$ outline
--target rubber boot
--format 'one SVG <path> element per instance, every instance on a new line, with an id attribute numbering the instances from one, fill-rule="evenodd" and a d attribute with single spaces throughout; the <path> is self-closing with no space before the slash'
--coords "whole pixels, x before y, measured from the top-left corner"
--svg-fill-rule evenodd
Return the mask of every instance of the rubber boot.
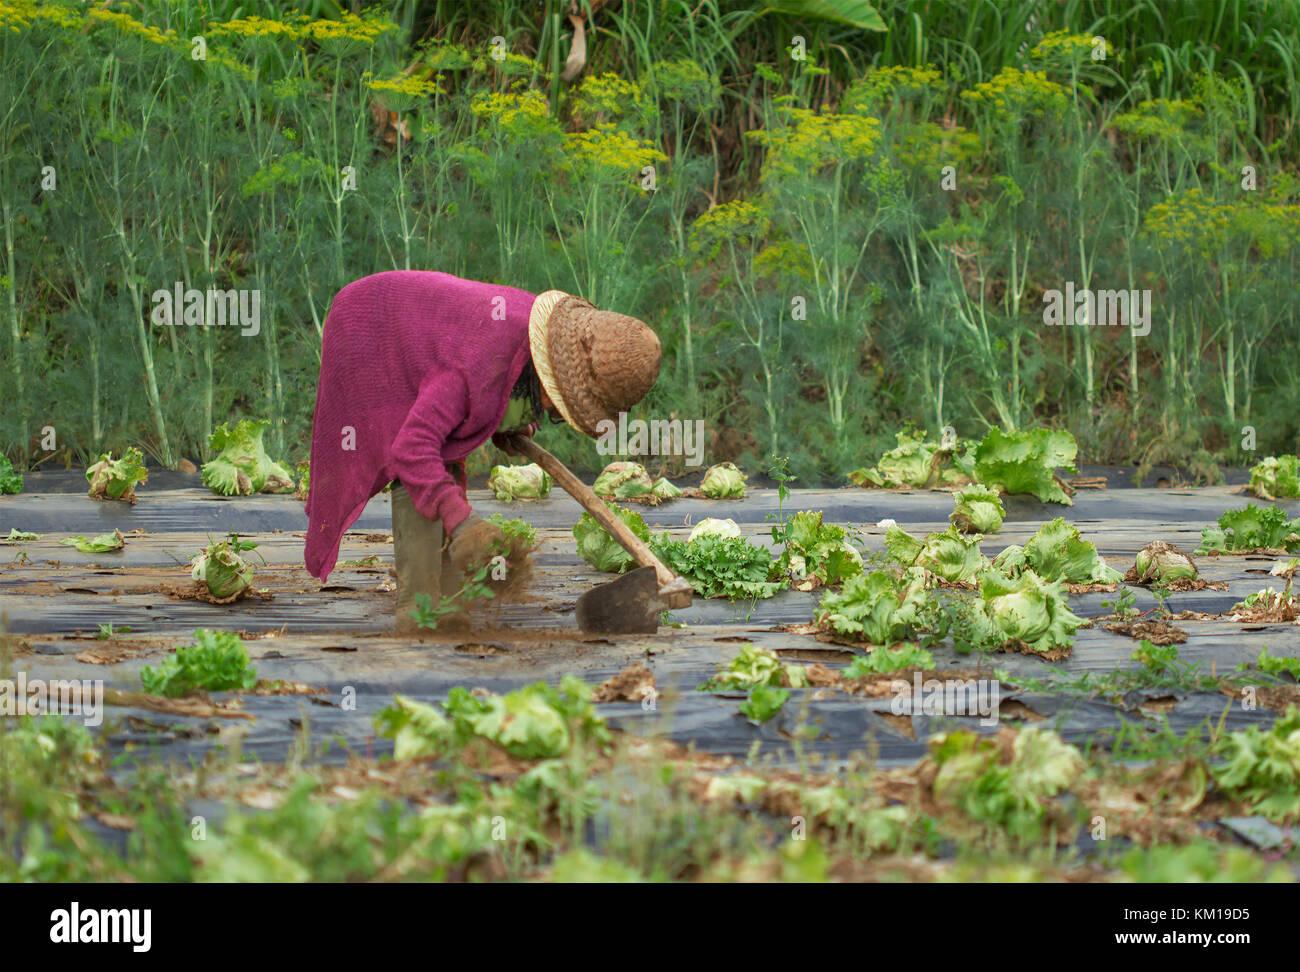
<path id="1" fill-rule="evenodd" d="M 409 612 L 416 607 L 415 597 L 421 593 L 429 595 L 435 607 L 441 599 L 444 530 L 440 520 L 429 520 L 417 511 L 404 487 L 396 482 L 391 490 L 392 526 L 397 587 L 396 630 L 398 634 L 408 635 L 422 631 Z"/>

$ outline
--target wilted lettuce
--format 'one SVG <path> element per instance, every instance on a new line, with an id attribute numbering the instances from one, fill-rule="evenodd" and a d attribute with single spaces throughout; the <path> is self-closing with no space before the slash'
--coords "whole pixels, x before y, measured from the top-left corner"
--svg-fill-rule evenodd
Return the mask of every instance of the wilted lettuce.
<path id="1" fill-rule="evenodd" d="M 1024 645 L 1034 651 L 1045 653 L 1072 646 L 1074 633 L 1085 622 L 1070 610 L 1061 583 L 1047 583 L 1029 568 L 1015 577 L 1008 577 L 994 567 L 981 573 L 979 595 L 968 605 L 969 641 L 984 648 Z"/>
<path id="2" fill-rule="evenodd" d="M 897 445 L 882 455 L 875 466 L 856 469 L 848 474 L 849 481 L 861 486 L 929 488 L 942 485 L 958 485 L 971 482 L 974 476 L 973 459 L 969 451 L 969 444 L 955 439 L 935 441 L 907 431 L 896 433 Z"/>
<path id="3" fill-rule="evenodd" d="M 626 499 L 652 495 L 654 485 L 644 467 L 639 463 L 628 461 L 616 461 L 607 465 L 597 477 L 592 487 L 594 492 L 599 496 L 616 499 Z"/>
<path id="4" fill-rule="evenodd" d="M 1256 549 L 1283 549 L 1289 553 L 1300 553 L 1300 519 L 1291 519 L 1283 508 L 1272 506 L 1259 507 L 1249 503 L 1244 509 L 1226 510 L 1218 519 L 1218 527 L 1203 527 L 1201 542 L 1195 553 L 1199 555 L 1213 552 L 1246 551 Z"/>
<path id="5" fill-rule="evenodd" d="M 89 539 L 81 535 L 71 536 L 59 542 L 63 545 L 73 546 L 79 551 L 85 553 L 99 553 L 116 551 L 124 548 L 124 537 L 118 529 Z"/>
<path id="6" fill-rule="evenodd" d="M 710 467 L 706 472 L 700 487 L 701 494 L 709 498 L 745 498 L 747 477 L 732 462 L 723 462 Z"/>
<path id="7" fill-rule="evenodd" d="M 234 632 L 199 629 L 195 632 L 196 644 L 179 647 L 174 654 L 164 659 L 156 668 L 144 667 L 140 673 L 144 689 L 151 694 L 172 697 L 181 696 L 200 689 L 211 691 L 253 688 L 257 681 L 257 671 L 251 667 L 246 645 Z"/>
<path id="8" fill-rule="evenodd" d="M 572 532 L 577 543 L 577 551 L 583 560 L 600 571 L 622 573 L 636 566 L 636 560 L 588 513 L 584 512 L 582 517 L 575 525 Z M 645 542 L 650 538 L 649 530 L 639 513 L 628 508 L 614 506 L 614 511 L 629 527 L 636 536 Z"/>
<path id="9" fill-rule="evenodd" d="M 853 679 L 875 674 L 885 674 L 911 668 L 916 668 L 927 671 L 935 669 L 935 663 L 931 653 L 911 642 L 905 642 L 892 647 L 882 645 L 872 650 L 869 654 L 855 657 L 844 672 L 844 678 Z"/>
<path id="10" fill-rule="evenodd" d="M 803 687 L 807 685 L 805 669 L 802 665 L 784 663 L 771 649 L 747 642 L 732 660 L 720 668 L 712 678 L 698 687 L 699 691 L 749 691 L 756 687 Z"/>
<path id="11" fill-rule="evenodd" d="M 534 463 L 521 466 L 497 465 L 492 468 L 487 485 L 495 494 L 497 499 L 504 501 L 525 500 L 533 500 L 545 498 L 551 489 L 552 483 L 551 477 L 538 465 Z"/>
<path id="12" fill-rule="evenodd" d="M 204 464 L 201 471 L 203 484 L 221 495 L 249 495 L 262 492 L 292 492 L 294 488 L 293 478 L 288 469 L 268 456 L 263 445 L 263 435 L 270 421 L 243 420 L 232 431 L 224 423 L 214 430 L 209 440 L 209 449 L 217 454 L 214 459 Z"/>
<path id="13" fill-rule="evenodd" d="M 138 500 L 134 493 L 134 486 L 148 480 L 141 450 L 128 447 L 121 459 L 113 460 L 111 452 L 102 454 L 99 461 L 89 467 L 85 473 L 89 486 L 88 495 L 93 498 L 124 501 L 133 504 Z"/>
<path id="14" fill-rule="evenodd" d="M 764 686 L 757 686 L 750 691 L 748 698 L 739 707 L 740 713 L 756 725 L 767 722 L 777 714 L 788 700 L 791 694 L 787 689 Z"/>
<path id="15" fill-rule="evenodd" d="M 886 530 L 885 543 L 886 551 L 892 559 L 906 567 L 918 566 L 950 582 L 962 582 L 970 579 L 989 562 L 979 550 L 980 535 L 964 536 L 951 527 L 946 531 L 931 533 L 922 541 L 894 525 Z"/>
<path id="16" fill-rule="evenodd" d="M 237 534 L 231 534 L 225 539 L 211 544 L 193 558 L 190 565 L 192 577 L 216 602 L 227 603 L 234 600 L 253 584 L 254 567 L 240 556 L 244 552 L 256 548 L 256 543 L 240 540 Z"/>
<path id="17" fill-rule="evenodd" d="M 891 645 L 909 638 L 925 604 L 924 590 L 919 579 L 912 577 L 900 579 L 890 572 L 874 571 L 850 578 L 838 592 L 829 592 L 823 597 L 815 618 L 818 627 L 874 645 Z"/>
<path id="18" fill-rule="evenodd" d="M 1082 537 L 1078 529 L 1061 518 L 1056 518 L 1039 529 L 1023 547 L 1012 545 L 1003 550 L 993 561 L 994 566 L 1005 572 L 1014 575 L 1029 568 L 1045 581 L 1072 584 L 1108 584 L 1120 582 L 1123 575 L 1118 571 L 1106 565 L 1093 544 Z"/>
<path id="19" fill-rule="evenodd" d="M 557 690 L 542 681 L 503 695 L 458 687 L 451 689 L 441 714 L 436 708 L 401 695 L 394 697 L 394 704 L 375 715 L 378 734 L 396 740 L 395 757 L 399 759 L 441 754 L 481 737 L 520 759 L 549 759 L 565 755 L 577 739 L 594 751 L 604 751 L 612 740 L 607 725 L 590 703 L 591 689 L 575 676 L 566 675 Z"/>
<path id="20" fill-rule="evenodd" d="M 1001 529 L 1005 516 L 1005 510 L 998 490 L 979 484 L 973 484 L 958 491 L 954 496 L 955 508 L 949 517 L 950 523 L 955 530 L 961 533 L 992 534 Z"/>
<path id="21" fill-rule="evenodd" d="M 967 729 L 934 736 L 929 741 L 930 757 L 937 769 L 933 777 L 933 794 L 936 800 L 959 810 L 970 819 L 990 827 L 1018 842 L 1038 837 L 1048 810 L 1048 800 L 1070 787 L 1086 768 L 1081 754 L 1053 731 L 1028 728 L 1016 732 L 1010 746 L 999 745 L 999 741 L 983 738 Z"/>
<path id="22" fill-rule="evenodd" d="M 1076 474 L 1077 443 L 1070 431 L 1041 428 L 1008 433 L 992 427 L 975 450 L 974 476 L 979 482 L 1012 494 L 1032 494 L 1042 501 L 1074 505 L 1055 471 L 1059 467 Z"/>
<path id="23" fill-rule="evenodd" d="M 1300 708 L 1291 705 L 1267 732 L 1253 726 L 1226 734 L 1216 747 L 1217 762 L 1211 769 L 1218 786 L 1231 797 L 1246 802 L 1257 812 L 1278 823 L 1300 821 Z"/>
<path id="24" fill-rule="evenodd" d="M 662 500 L 672 499 L 681 497 L 683 494 L 682 490 L 677 487 L 664 477 L 661 477 L 654 482 L 652 489 L 652 493 L 657 499 Z"/>
<path id="25" fill-rule="evenodd" d="M 12 462 L 6 457 L 0 454 L 0 495 L 21 493 L 23 486 L 23 478 L 14 468 Z"/>
<path id="26" fill-rule="evenodd" d="M 1175 546 L 1164 541 L 1157 540 L 1150 543 L 1141 549 L 1136 556 L 1131 582 L 1140 583 L 1156 582 L 1166 584 L 1182 580 L 1194 580 L 1199 576 L 1194 560 Z"/>
<path id="27" fill-rule="evenodd" d="M 1300 497 L 1300 459 L 1295 455 L 1285 455 L 1278 457 L 1266 457 L 1252 469 L 1249 488 L 1255 495 L 1263 499 L 1291 498 Z"/>
<path id="28" fill-rule="evenodd" d="M 790 576 L 797 590 L 811 590 L 818 586 L 837 584 L 862 572 L 862 560 L 860 552 L 850 541 L 848 531 L 842 526 L 823 523 L 823 511 L 802 511 L 795 514 L 782 526 L 773 527 L 772 534 L 775 542 L 784 546 L 778 567 Z"/>

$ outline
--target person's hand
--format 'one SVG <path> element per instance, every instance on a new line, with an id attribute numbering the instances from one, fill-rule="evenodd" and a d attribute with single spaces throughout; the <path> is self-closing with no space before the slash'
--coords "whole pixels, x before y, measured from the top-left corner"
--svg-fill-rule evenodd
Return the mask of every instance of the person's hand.
<path id="1" fill-rule="evenodd" d="M 524 453 L 519 450 L 515 441 L 519 437 L 532 437 L 537 429 L 535 422 L 525 428 L 506 433 L 494 433 L 492 437 L 492 444 L 508 456 L 515 457 L 525 457 Z"/>
<path id="2" fill-rule="evenodd" d="M 504 534 L 498 526 L 472 514 L 452 531 L 449 552 L 450 559 L 456 568 L 467 574 L 477 570 L 489 562 L 495 551 L 504 547 Z"/>

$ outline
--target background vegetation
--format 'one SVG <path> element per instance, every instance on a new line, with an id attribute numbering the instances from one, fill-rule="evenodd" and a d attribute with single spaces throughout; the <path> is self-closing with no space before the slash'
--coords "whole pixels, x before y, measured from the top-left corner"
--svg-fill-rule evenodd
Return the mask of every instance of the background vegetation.
<path id="1" fill-rule="evenodd" d="M 910 424 L 975 436 L 990 426 L 1056 425 L 1073 431 L 1088 462 L 1175 462 L 1194 472 L 1295 449 L 1300 430 L 1297 131 L 1300 7 L 1284 0 L 1110 3 L 886 0 L 874 4 L 885 31 L 800 14 L 810 4 L 667 0 L 585 3 L 588 62 L 571 84 L 558 77 L 572 40 L 567 3 L 419 0 L 374 5 L 363 13 L 318 0 L 291 15 L 273 3 L 73 3 L 0 0 L 0 274 L 0 449 L 20 464 L 83 463 L 96 452 L 138 444 L 162 464 L 203 458 L 212 426 L 247 416 L 272 420 L 267 445 L 288 462 L 306 458 L 323 322 L 333 294 L 353 278 L 391 268 L 435 269 L 538 291 L 556 286 L 651 322 L 667 349 L 662 377 L 641 415 L 706 419 L 710 459 L 757 463 L 785 454 L 801 478 L 840 481 Z M 261 332 L 149 325 L 150 293 L 181 280 L 187 287 L 256 288 L 262 293 Z M 1074 285 L 1152 290 L 1150 335 L 1120 327 L 1045 327 L 1041 293 Z M 602 464 L 591 445 L 553 426 L 545 442 L 587 469 Z M 956 189 L 940 189 L 942 166 L 956 166 Z M 1243 450 L 1242 427 L 1255 427 L 1257 454 Z M 55 426 L 58 450 L 41 448 L 43 427 Z M 1245 165 L 1255 166 L 1258 189 L 1241 188 Z M 206 59 L 193 59 L 193 36 L 205 38 Z"/>

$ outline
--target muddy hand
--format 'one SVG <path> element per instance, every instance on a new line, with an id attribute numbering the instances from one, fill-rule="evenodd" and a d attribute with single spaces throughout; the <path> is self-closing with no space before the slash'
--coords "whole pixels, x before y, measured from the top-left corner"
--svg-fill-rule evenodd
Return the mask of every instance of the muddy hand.
<path id="1" fill-rule="evenodd" d="M 504 536 L 500 528 L 472 513 L 468 518 L 452 531 L 449 556 L 455 567 L 467 574 L 477 570 L 489 562 L 496 551 L 504 547 Z"/>
<path id="2" fill-rule="evenodd" d="M 523 437 L 531 437 L 536 428 L 535 423 L 529 427 L 529 432 L 494 433 L 492 437 L 492 444 L 508 456 L 519 457 L 525 455 L 517 448 L 516 439 Z"/>

